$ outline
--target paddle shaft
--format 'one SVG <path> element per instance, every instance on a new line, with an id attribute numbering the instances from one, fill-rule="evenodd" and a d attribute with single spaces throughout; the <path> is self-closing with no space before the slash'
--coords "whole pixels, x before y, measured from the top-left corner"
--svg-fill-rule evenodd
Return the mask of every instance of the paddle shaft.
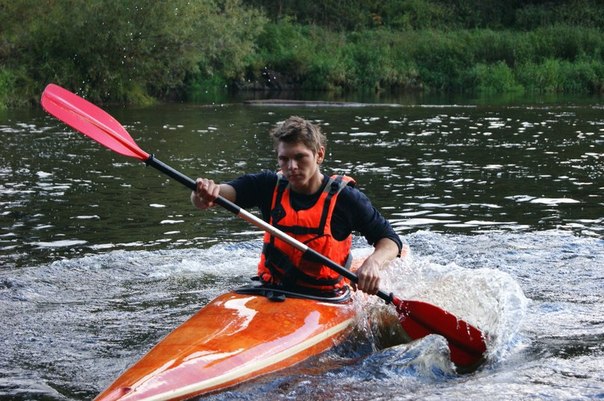
<path id="1" fill-rule="evenodd" d="M 311 248 L 242 208 L 220 195 L 213 201 L 235 215 L 278 238 L 304 253 L 304 257 L 311 260 L 317 260 L 351 281 L 357 284 L 358 280 L 357 275 Z M 149 166 L 153 167 L 163 173 L 179 182 L 194 191 L 197 187 L 196 181 L 187 176 L 154 157 L 154 155 L 150 155 L 150 157 L 144 162 Z M 393 302 L 393 295 L 380 290 L 375 294 L 387 303 Z"/>

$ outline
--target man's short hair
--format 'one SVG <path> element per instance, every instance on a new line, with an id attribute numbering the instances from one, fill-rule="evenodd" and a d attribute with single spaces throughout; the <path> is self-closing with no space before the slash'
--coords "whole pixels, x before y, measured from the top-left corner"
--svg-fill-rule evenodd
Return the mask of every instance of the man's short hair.
<path id="1" fill-rule="evenodd" d="M 326 136 L 323 134 L 318 126 L 298 116 L 291 116 L 282 123 L 277 125 L 270 133 L 275 150 L 276 150 L 280 142 L 287 143 L 302 143 L 308 148 L 312 150 L 315 155 L 318 152 L 321 146 L 326 147 Z"/>

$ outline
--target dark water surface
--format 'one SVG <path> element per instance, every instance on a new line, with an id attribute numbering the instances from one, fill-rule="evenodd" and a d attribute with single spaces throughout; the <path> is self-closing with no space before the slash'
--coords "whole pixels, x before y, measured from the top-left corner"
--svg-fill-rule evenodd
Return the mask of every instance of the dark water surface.
<path id="1" fill-rule="evenodd" d="M 490 333 L 488 362 L 474 374 L 458 376 L 448 363 L 441 338 L 436 336 L 411 344 L 392 345 L 378 326 L 390 309 L 375 299 L 356 295 L 361 309 L 358 336 L 334 351 L 296 367 L 211 397 L 218 400 L 237 399 L 375 400 L 406 399 L 604 399 L 604 116 L 602 101 L 587 102 L 535 103 L 508 105 L 448 104 L 417 104 L 358 107 L 300 107 L 256 106 L 238 103 L 219 105 L 164 105 L 142 109 L 106 109 L 127 127 L 140 147 L 193 178 L 202 175 L 222 181 L 246 172 L 277 168 L 267 132 L 277 122 L 295 113 L 320 123 L 328 136 L 328 158 L 323 171 L 351 174 L 411 247 L 411 257 L 394 263 L 383 284 L 403 298 L 426 300 L 447 309 Z M 138 162 L 112 153 L 39 111 L 0 112 L 0 335 L 4 352 L 0 353 L 0 399 L 37 400 L 90 400 L 165 335 L 219 293 L 243 283 L 254 273 L 262 233 L 219 208 L 203 213 L 192 208 L 186 188 Z M 355 238 L 356 253 L 368 251 L 362 238 Z"/>

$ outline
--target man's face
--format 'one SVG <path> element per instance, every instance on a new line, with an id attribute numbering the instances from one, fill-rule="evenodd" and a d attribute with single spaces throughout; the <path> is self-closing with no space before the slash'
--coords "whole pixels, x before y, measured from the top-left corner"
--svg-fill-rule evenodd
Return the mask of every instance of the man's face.
<path id="1" fill-rule="evenodd" d="M 321 184 L 321 178 L 319 170 L 319 165 L 323 162 L 325 151 L 322 146 L 316 154 L 302 143 L 288 143 L 280 142 L 277 149 L 277 155 L 279 167 L 295 191 L 305 193 L 312 193 L 316 190 L 315 186 Z"/>

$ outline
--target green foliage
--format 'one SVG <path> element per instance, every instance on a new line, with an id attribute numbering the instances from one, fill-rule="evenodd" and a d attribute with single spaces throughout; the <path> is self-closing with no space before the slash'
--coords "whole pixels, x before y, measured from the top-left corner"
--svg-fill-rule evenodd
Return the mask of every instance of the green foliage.
<path id="1" fill-rule="evenodd" d="M 442 4 L 431 2 L 427 0 L 411 0 L 407 1 L 387 2 L 386 6 L 376 11 L 384 25 L 391 28 L 401 30 L 441 29 L 450 29 L 455 26 L 454 15 Z"/>
<path id="2" fill-rule="evenodd" d="M 288 20 L 285 20 L 278 24 L 268 24 L 258 41 L 260 62 L 255 65 L 261 68 L 263 64 L 272 66 L 276 70 L 286 73 L 294 80 L 305 74 L 309 65 L 314 57 L 314 53 L 319 45 L 310 38 L 313 31 L 311 27 L 304 26 L 295 24 Z"/>
<path id="3" fill-rule="evenodd" d="M 274 23 L 288 17 L 302 25 L 318 25 L 332 30 L 357 31 L 378 27 L 400 30 L 422 30 L 426 29 L 447 30 L 474 29 L 506 29 L 531 30 L 541 27 L 560 24 L 565 25 L 595 28 L 604 26 L 604 14 L 601 0 L 550 0 L 546 1 L 534 0 L 396 0 L 325 0 L 319 1 L 297 0 L 246 0 L 245 3 L 264 10 Z"/>
<path id="4" fill-rule="evenodd" d="M 390 31 L 367 31 L 349 34 L 335 32 L 315 26 L 304 26 L 292 23 L 288 20 L 268 24 L 259 42 L 259 49 L 249 74 L 257 80 L 265 70 L 278 71 L 280 75 L 287 77 L 288 83 L 304 89 L 339 91 L 367 88 L 378 90 L 406 87 L 417 75 L 401 47 L 404 43 L 398 34 Z"/>
<path id="5" fill-rule="evenodd" d="M 23 66 L 26 70 L 27 82 L 18 82 L 20 91 L 28 98 L 36 99 L 46 82 L 55 82 L 75 90 L 96 102 L 111 101 L 134 103 L 147 103 L 154 97 L 182 96 L 186 79 L 191 75 L 221 73 L 228 77 L 235 77 L 243 71 L 243 59 L 253 51 L 255 38 L 264 21 L 257 11 L 244 9 L 238 0 L 161 0 L 150 2 L 139 0 L 94 0 L 83 2 L 72 0 L 56 0 L 49 3 L 25 0 L 1 5 L 4 12 L 2 21 L 24 21 L 4 26 L 6 40 L 2 44 L 0 66 L 10 67 Z"/>
<path id="6" fill-rule="evenodd" d="M 385 2 L 378 0 L 337 0 L 319 1 L 297 0 L 247 0 L 246 3 L 263 10 L 274 22 L 290 19 L 301 25 L 317 25 L 335 31 L 346 31 L 362 29 L 376 24 L 375 18 L 379 16 L 374 13 L 374 9 L 379 7 Z"/>
<path id="7" fill-rule="evenodd" d="M 603 77 L 601 68 L 604 52 L 604 37 L 599 29 L 561 26 L 542 28 L 529 32 L 523 32 L 485 29 L 444 31 L 432 30 L 406 30 L 374 29 L 348 33 L 335 33 L 322 27 L 298 25 L 287 19 L 268 25 L 259 42 L 259 50 L 254 61 L 253 77 L 259 78 L 262 68 L 266 67 L 288 77 L 299 87 L 324 90 L 347 90 L 370 89 L 375 91 L 409 89 L 439 92 L 517 93 L 524 91 L 591 93 L 600 90 Z"/>
<path id="8" fill-rule="evenodd" d="M 542 93 L 585 93 L 602 92 L 604 80 L 604 69 L 601 62 L 585 61 L 571 62 L 563 60 L 551 59 L 547 59 L 540 63 L 528 63 L 524 65 L 519 69 L 518 74 L 519 80 L 528 91 Z"/>
<path id="9" fill-rule="evenodd" d="M 0 69 L 0 110 L 7 108 L 9 104 L 11 95 L 14 89 L 14 78 L 13 74 L 9 71 L 5 69 Z"/>
<path id="10" fill-rule="evenodd" d="M 518 83 L 511 68 L 504 62 L 500 61 L 489 65 L 480 63 L 473 66 L 469 73 L 467 78 L 468 82 L 468 87 L 473 88 L 477 93 L 491 95 L 495 94 L 512 93 L 524 92 L 523 86 Z"/>
<path id="11" fill-rule="evenodd" d="M 408 45 L 413 39 L 411 34 L 382 29 L 357 33 L 350 35 L 346 49 L 350 56 L 353 79 L 350 86 L 354 88 L 361 87 L 378 91 L 410 88 L 416 85 L 417 71 Z"/>
<path id="12" fill-rule="evenodd" d="M 267 69 L 271 71 L 277 71 L 282 75 L 287 77 L 288 84 L 307 89 L 329 90 L 339 88 L 341 84 L 350 80 L 349 69 L 349 60 L 342 48 L 346 44 L 345 35 L 314 26 L 306 26 L 294 24 L 291 20 L 287 19 L 276 23 L 270 23 L 266 25 L 265 29 L 258 42 L 258 51 L 250 64 L 249 74 L 256 79 L 266 73 Z"/>
<path id="13" fill-rule="evenodd" d="M 370 90 L 375 92 L 409 90 L 444 92 L 518 93 L 522 91 L 590 93 L 603 91 L 604 83 L 604 6 L 600 0 L 511 1 L 485 0 L 329 0 L 320 2 L 272 0 L 91 0 L 84 2 L 73 0 L 0 0 L 0 107 L 17 106 L 38 101 L 41 90 L 49 81 L 61 84 L 96 102 L 148 103 L 156 99 L 218 99 L 227 88 L 264 86 L 333 91 Z"/>
<path id="14" fill-rule="evenodd" d="M 519 8 L 515 10 L 515 15 L 513 27 L 522 30 L 532 30 L 540 27 L 544 27 L 556 25 L 564 25 L 588 28 L 600 28 L 604 26 L 604 13 L 602 9 L 602 2 L 598 0 L 572 0 L 568 1 L 556 1 L 540 2 L 536 1 L 523 3 Z"/>

